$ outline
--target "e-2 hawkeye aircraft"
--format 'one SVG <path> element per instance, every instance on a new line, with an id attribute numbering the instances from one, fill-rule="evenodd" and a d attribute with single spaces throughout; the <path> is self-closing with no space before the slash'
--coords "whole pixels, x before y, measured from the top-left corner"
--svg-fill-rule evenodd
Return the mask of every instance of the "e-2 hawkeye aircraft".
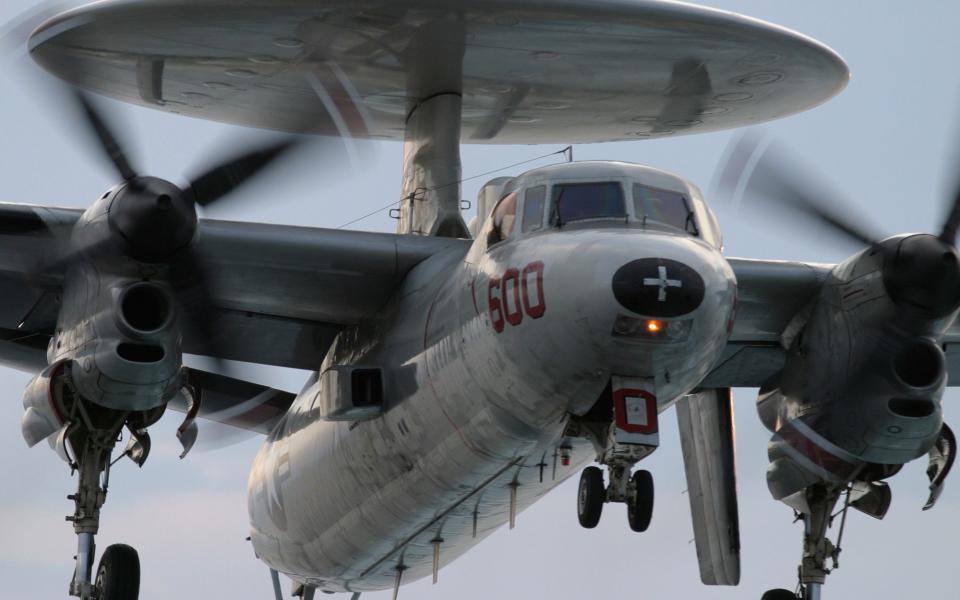
<path id="1" fill-rule="evenodd" d="M 127 600 L 138 596 L 140 563 L 132 547 L 109 545 L 95 565 L 95 540 L 117 439 L 125 430 L 125 455 L 142 465 L 150 451 L 149 429 L 169 408 L 187 413 L 179 432 L 186 452 L 196 437 L 198 416 L 245 427 L 267 435 L 249 478 L 250 541 L 270 570 L 293 578 L 300 596 L 391 588 L 438 571 L 564 480 L 581 472 L 577 509 L 582 525 L 595 527 L 607 503 L 623 503 L 631 529 L 644 531 L 653 515 L 653 478 L 634 466 L 658 447 L 659 413 L 676 406 L 702 578 L 707 584 L 737 584 L 739 551 L 730 388 L 761 386 L 760 415 L 772 432 L 770 486 L 806 523 L 798 593 L 772 589 L 765 597 L 818 598 L 834 549 L 825 532 L 836 502 L 881 517 L 890 495 L 882 481 L 904 463 L 929 453 L 933 504 L 953 459 L 953 438 L 939 408 L 958 334 L 951 328 L 960 303 L 954 213 L 938 237 L 922 234 L 877 241 L 838 266 L 726 258 L 717 221 L 696 187 L 678 176 L 634 164 L 592 162 L 557 165 L 490 182 L 478 198 L 478 219 L 469 228 L 460 216 L 460 143 L 577 143 L 680 135 L 753 124 L 810 108 L 841 91 L 849 75 L 840 57 L 815 41 L 763 22 L 684 4 L 614 0 L 605 2 L 404 0 L 395 2 L 164 0 L 146 2 L 100 2 L 48 18 L 28 38 L 32 58 L 77 89 L 184 115 L 297 133 L 404 141 L 404 169 L 397 235 L 199 220 L 196 208 L 216 202 L 301 141 L 295 137 L 226 159 L 180 186 L 143 174 L 124 150 L 121 134 L 86 92 L 70 92 L 122 181 L 83 211 L 5 204 L 0 211 L 3 285 L 0 361 L 37 374 L 24 395 L 23 435 L 31 445 L 47 440 L 79 476 L 72 521 L 79 543 L 70 594 L 87 599 Z M 182 365 L 183 352 L 314 371 L 297 396 Z"/>

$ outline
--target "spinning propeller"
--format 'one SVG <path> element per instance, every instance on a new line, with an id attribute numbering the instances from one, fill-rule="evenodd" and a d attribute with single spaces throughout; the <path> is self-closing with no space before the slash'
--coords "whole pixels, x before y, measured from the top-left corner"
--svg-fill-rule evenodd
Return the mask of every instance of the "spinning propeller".
<path id="1" fill-rule="evenodd" d="M 169 266 L 168 279 L 179 306 L 191 308 L 183 311 L 185 328 L 204 344 L 204 354 L 223 355 L 214 345 L 216 339 L 212 330 L 213 296 L 209 279 L 193 242 L 197 227 L 197 208 L 224 202 L 229 195 L 305 143 L 307 137 L 292 135 L 274 136 L 269 142 L 245 151 L 236 151 L 236 143 L 216 155 L 210 167 L 196 173 L 184 187 L 145 174 L 132 157 L 122 133 L 126 133 L 109 114 L 105 105 L 78 88 L 46 76 L 37 81 L 46 98 L 53 99 L 58 112 L 74 118 L 86 135 L 92 153 L 102 156 L 122 182 L 112 190 L 109 218 L 114 235 L 92 239 L 61 230 L 53 233 L 60 239 L 59 250 L 37 267 L 37 279 L 50 272 L 60 272 L 83 259 L 121 254 L 142 263 Z M 71 4 L 58 0 L 41 2 L 0 28 L 0 49 L 6 56 L 27 61 L 30 35 L 43 23 L 70 8 Z M 342 149 L 342 140 L 310 137 L 311 150 L 322 153 L 320 163 Z M 293 131 L 306 131 L 309 122 Z M 30 60 L 32 74 L 38 72 Z"/>
<path id="2" fill-rule="evenodd" d="M 209 167 L 200 170 L 183 186 L 145 174 L 129 151 L 124 129 L 110 116 L 106 105 L 80 89 L 44 76 L 39 83 L 45 97 L 53 97 L 59 112 L 73 118 L 85 135 L 92 153 L 103 157 L 121 181 L 104 197 L 109 203 L 109 234 L 104 236 L 104 228 L 97 229 L 95 236 L 81 226 L 50 230 L 58 242 L 56 250 L 34 272 L 41 282 L 46 274 L 64 271 L 74 265 L 89 260 L 108 262 L 129 259 L 165 270 L 167 283 L 180 310 L 182 328 L 199 346 L 197 352 L 211 356 L 222 373 L 226 369 L 219 358 L 230 354 L 220 344 L 214 327 L 216 312 L 211 281 L 194 241 L 198 223 L 197 208 L 224 202 L 230 194 L 266 171 L 307 141 L 306 137 L 294 135 L 275 136 L 268 142 L 250 149 L 238 151 L 236 143 L 216 154 Z M 30 35 L 42 23 L 69 7 L 63 3 L 43 2 L 0 29 L 0 52 L 15 59 L 25 59 Z M 202 438 L 207 448 L 220 447 L 248 438 L 247 432 L 227 436 L 229 426 L 214 426 L 214 435 Z M 333 138 L 310 138 L 311 149 L 323 151 L 327 157 L 340 148 L 340 141 Z"/>
<path id="3" fill-rule="evenodd" d="M 63 246 L 66 250 L 43 270 L 60 269 L 85 258 L 119 252 L 141 263 L 170 265 L 169 282 L 182 309 L 187 328 L 203 343 L 207 354 L 223 356 L 215 344 L 215 333 L 211 327 L 213 320 L 213 294 L 201 259 L 196 253 L 193 242 L 197 227 L 197 206 L 206 207 L 222 201 L 231 193 L 262 172 L 301 143 L 301 138 L 290 135 L 249 151 L 224 156 L 212 166 L 193 177 L 183 189 L 170 182 L 141 174 L 107 117 L 94 100 L 82 91 L 68 88 L 63 93 L 65 99 L 75 103 L 85 124 L 93 134 L 94 149 L 105 157 L 123 181 L 114 191 L 108 218 L 115 236 L 88 241 L 76 238 Z"/>
<path id="4" fill-rule="evenodd" d="M 773 144 L 763 147 L 759 136 L 747 134 L 739 137 L 729 150 L 719 170 L 718 188 L 730 197 L 740 188 L 745 201 L 761 203 L 764 209 L 807 218 L 820 230 L 833 236 L 869 246 L 883 257 L 883 275 L 886 288 L 894 303 L 919 311 L 923 316 L 937 318 L 949 315 L 960 306 L 960 255 L 957 248 L 957 231 L 960 226 L 960 188 L 954 195 L 939 235 L 919 234 L 887 238 L 879 234 L 860 217 L 853 217 L 843 201 L 822 183 L 822 178 L 802 170 L 797 160 L 787 156 L 784 150 Z"/>
<path id="5" fill-rule="evenodd" d="M 59 253 L 38 268 L 38 277 L 52 271 L 60 271 L 85 258 L 121 253 L 139 262 L 170 266 L 169 282 L 181 307 L 188 328 L 204 344 L 206 352 L 215 356 L 222 355 L 214 345 L 215 336 L 212 328 L 213 294 L 200 257 L 195 253 L 193 241 L 197 226 L 196 206 L 206 207 L 222 201 L 234 191 L 268 168 L 304 141 L 303 137 L 287 135 L 245 152 L 223 152 L 213 165 L 190 179 L 186 187 L 181 188 L 170 182 L 143 174 L 131 157 L 115 123 L 111 122 L 102 106 L 87 93 L 63 83 L 45 83 L 51 95 L 65 108 L 64 113 L 76 116 L 90 136 L 92 152 L 102 155 L 122 181 L 114 190 L 109 216 L 113 235 L 105 239 L 64 239 Z M 45 20 L 64 10 L 65 4 L 48 2 L 24 13 L 0 32 L 0 46 L 7 54 L 16 55 L 24 52 L 31 32 Z"/>

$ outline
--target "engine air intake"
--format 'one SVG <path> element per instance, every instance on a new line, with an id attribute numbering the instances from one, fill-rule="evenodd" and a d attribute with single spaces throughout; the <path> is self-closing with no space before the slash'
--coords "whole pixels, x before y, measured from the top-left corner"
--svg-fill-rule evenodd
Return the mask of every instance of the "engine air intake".
<path id="1" fill-rule="evenodd" d="M 123 293 L 121 301 L 121 316 L 126 325 L 137 332 L 146 333 L 157 331 L 167 323 L 171 314 L 171 305 L 167 295 L 158 285 L 150 283 L 138 283 L 130 286 Z"/>
<path id="2" fill-rule="evenodd" d="M 894 363 L 894 370 L 898 378 L 907 385 L 914 388 L 926 388 L 932 386 L 938 382 L 945 370 L 943 353 L 936 345 L 928 340 L 922 339 L 910 342 L 898 353 Z"/>

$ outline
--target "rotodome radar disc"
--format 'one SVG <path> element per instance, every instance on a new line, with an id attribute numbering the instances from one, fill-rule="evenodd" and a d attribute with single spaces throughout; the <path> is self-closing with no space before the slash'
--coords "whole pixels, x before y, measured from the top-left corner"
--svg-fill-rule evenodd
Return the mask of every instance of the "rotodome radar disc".
<path id="1" fill-rule="evenodd" d="M 34 58 L 51 72 L 73 84 L 124 101 L 205 119 L 277 130 L 307 130 L 314 133 L 380 139 L 403 139 L 406 117 L 417 102 L 440 92 L 462 93 L 462 141 L 466 143 L 579 143 L 650 138 L 711 131 L 755 124 L 817 106 L 843 89 L 848 80 L 848 68 L 834 51 L 808 37 L 765 22 L 726 12 L 682 3 L 620 0 L 593 1 L 549 0 L 398 0 L 390 3 L 347 0 L 153 0 L 149 2 L 111 0 L 88 5 L 51 18 L 34 32 L 29 45 Z"/>

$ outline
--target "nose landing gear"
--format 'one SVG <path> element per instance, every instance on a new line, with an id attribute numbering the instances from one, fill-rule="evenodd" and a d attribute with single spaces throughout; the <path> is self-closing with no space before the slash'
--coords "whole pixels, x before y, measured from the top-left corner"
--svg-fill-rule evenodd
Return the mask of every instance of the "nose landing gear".
<path id="1" fill-rule="evenodd" d="M 564 433 L 564 437 L 579 437 L 588 439 L 594 446 L 598 462 L 608 468 L 609 483 L 605 488 L 601 468 L 594 466 L 585 468 L 581 477 L 577 501 L 578 517 L 582 527 L 591 528 L 597 526 L 605 502 L 626 503 L 629 526 L 633 531 L 642 532 L 648 528 L 652 517 L 654 494 L 653 478 L 648 471 L 641 470 L 631 475 L 633 466 L 654 452 L 659 444 L 658 421 L 658 408 L 651 381 L 613 377 L 610 384 L 589 414 L 582 417 L 571 418 Z"/>
<path id="2" fill-rule="evenodd" d="M 579 522 L 585 528 L 594 528 L 599 523 L 604 503 L 610 502 L 626 503 L 629 526 L 632 530 L 638 532 L 646 531 L 651 522 L 654 502 L 654 485 L 651 473 L 645 470 L 639 470 L 630 477 L 630 465 L 618 465 L 610 468 L 611 481 L 609 486 L 605 486 L 602 469 L 595 466 L 586 467 L 581 475 L 577 499 L 577 509 Z"/>

